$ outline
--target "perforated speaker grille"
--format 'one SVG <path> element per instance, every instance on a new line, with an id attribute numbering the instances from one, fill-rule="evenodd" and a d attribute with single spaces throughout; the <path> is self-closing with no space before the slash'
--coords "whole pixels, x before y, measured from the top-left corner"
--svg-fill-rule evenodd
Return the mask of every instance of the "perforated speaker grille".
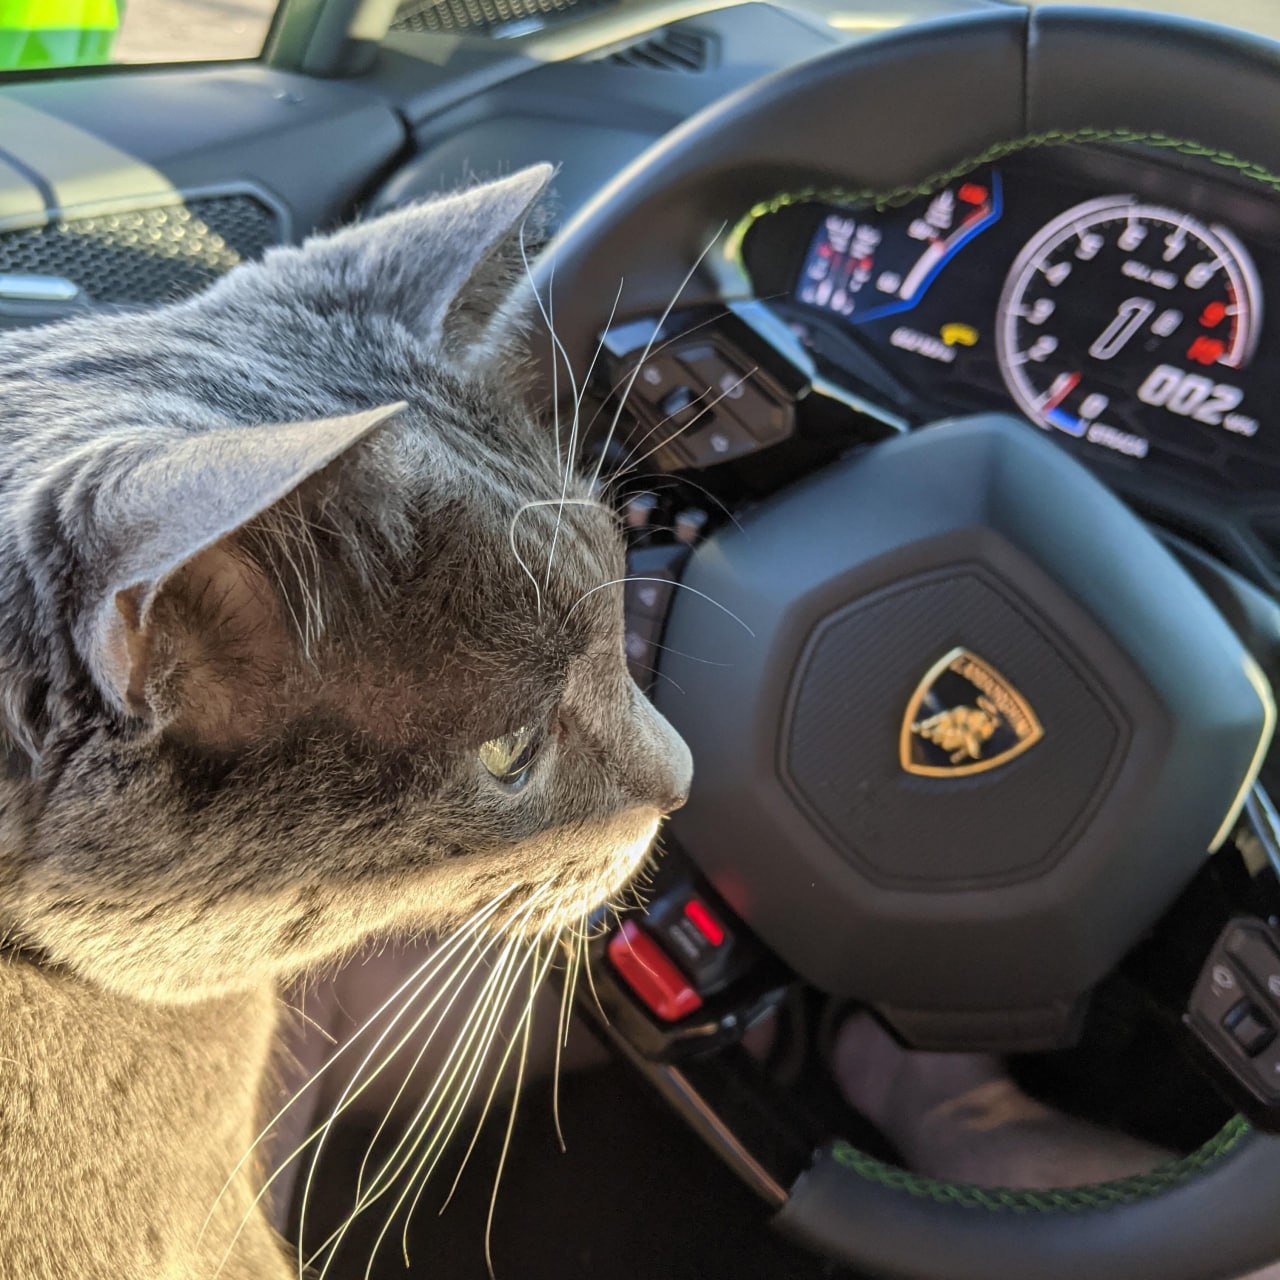
<path id="1" fill-rule="evenodd" d="M 281 228 L 276 212 L 247 193 L 196 198 L 186 203 L 71 219 L 43 227 L 0 232 L 0 273 L 56 275 L 73 281 L 91 300 L 101 303 L 150 303 L 175 299 L 198 290 L 242 261 L 256 257 L 280 239 Z"/>
<path id="2" fill-rule="evenodd" d="M 587 12 L 604 7 L 614 0 L 409 0 L 398 8 L 391 30 L 418 32 L 464 32 L 476 34 L 501 34 L 501 29 L 509 25 L 531 23 L 542 25 L 545 21 L 568 15 L 570 11 Z"/>

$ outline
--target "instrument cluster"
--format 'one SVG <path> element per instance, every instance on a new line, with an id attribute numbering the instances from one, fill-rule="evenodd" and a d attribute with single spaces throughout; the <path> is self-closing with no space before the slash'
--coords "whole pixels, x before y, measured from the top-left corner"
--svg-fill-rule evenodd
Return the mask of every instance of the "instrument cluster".
<path id="1" fill-rule="evenodd" d="M 742 243 L 742 259 L 758 298 L 767 298 L 801 340 L 846 374 L 850 385 L 918 424 L 956 413 L 1013 408 L 1046 432 L 1125 462 L 1221 489 L 1280 492 L 1280 342 L 1266 315 L 1269 289 L 1280 295 L 1280 226 L 1273 195 L 1224 171 L 1220 180 L 1173 164 L 1147 149 L 1057 146 L 1029 150 L 977 168 L 893 207 L 833 199 L 781 199 L 753 221 Z"/>

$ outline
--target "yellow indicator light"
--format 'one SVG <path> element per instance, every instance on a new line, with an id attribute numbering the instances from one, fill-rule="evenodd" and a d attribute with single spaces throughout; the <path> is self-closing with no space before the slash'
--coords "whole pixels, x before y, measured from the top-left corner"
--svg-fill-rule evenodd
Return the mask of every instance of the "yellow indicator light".
<path id="1" fill-rule="evenodd" d="M 961 346 L 972 347 L 979 341 L 979 333 L 973 326 L 962 323 L 948 323 L 941 328 L 940 335 L 943 342 L 948 346 Z"/>

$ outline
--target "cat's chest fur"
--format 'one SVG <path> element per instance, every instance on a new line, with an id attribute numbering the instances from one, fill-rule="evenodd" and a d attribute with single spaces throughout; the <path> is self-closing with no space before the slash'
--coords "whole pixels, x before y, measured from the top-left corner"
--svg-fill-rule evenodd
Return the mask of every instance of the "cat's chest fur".
<path id="1" fill-rule="evenodd" d="M 247 1223 L 220 1274 L 223 1280 L 284 1280 L 293 1273 L 260 1208 L 250 1210 L 258 1172 L 248 1163 L 218 1199 L 229 1174 L 252 1144 L 260 1114 L 260 1094 L 276 1020 L 274 995 L 269 989 L 189 1006 L 145 1006 L 98 991 L 73 978 L 33 967 L 19 958 L 0 967 L 0 1276 L 36 1280 L 190 1280 L 214 1275 L 241 1220 Z"/>

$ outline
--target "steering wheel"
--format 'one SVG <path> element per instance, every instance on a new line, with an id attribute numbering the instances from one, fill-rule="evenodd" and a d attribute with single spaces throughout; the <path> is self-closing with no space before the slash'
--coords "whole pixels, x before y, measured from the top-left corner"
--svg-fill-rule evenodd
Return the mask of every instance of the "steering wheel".
<path id="1" fill-rule="evenodd" d="M 1065 1044 L 1084 998 L 1159 918 L 1231 830 L 1254 785 L 1276 720 L 1269 686 L 1246 642 L 1163 543 L 1091 473 L 1023 421 L 992 415 L 886 438 L 782 487 L 692 551 L 665 623 L 662 683 L 654 696 L 693 749 L 698 771 L 690 804 L 670 824 L 675 840 L 765 947 L 820 990 L 865 1001 L 911 1045 L 1016 1050 Z M 732 229 L 752 206 L 801 187 L 905 192 L 948 169 L 1026 145 L 1077 138 L 1173 142 L 1264 176 L 1280 171 L 1280 132 L 1256 124 L 1280 118 L 1280 48 L 1192 22 L 1051 6 L 1035 13 L 993 8 L 869 39 L 763 80 L 697 116 L 638 159 L 562 230 L 539 266 L 545 296 L 554 263 L 555 327 L 564 357 L 582 379 L 603 333 L 626 321 L 662 339 L 671 308 L 724 308 L 749 330 L 776 385 L 821 392 L 819 376 L 756 302 L 733 260 Z M 777 1225 L 865 1273 L 939 1280 L 1121 1280 L 1138 1274 L 1175 1280 L 1232 1276 L 1280 1258 L 1280 1141 L 1238 1118 L 1200 1151 L 1141 1178 L 1050 1193 L 982 1190 L 919 1178 L 883 1164 L 832 1135 L 788 1174 L 693 1087 L 691 1069 L 664 1066 L 657 1080 L 777 1208 Z M 966 698 L 985 708 L 1004 736 L 958 777 L 944 736 L 911 737 L 909 706 L 947 710 Z M 618 276 L 627 279 L 623 311 L 608 314 Z"/>

